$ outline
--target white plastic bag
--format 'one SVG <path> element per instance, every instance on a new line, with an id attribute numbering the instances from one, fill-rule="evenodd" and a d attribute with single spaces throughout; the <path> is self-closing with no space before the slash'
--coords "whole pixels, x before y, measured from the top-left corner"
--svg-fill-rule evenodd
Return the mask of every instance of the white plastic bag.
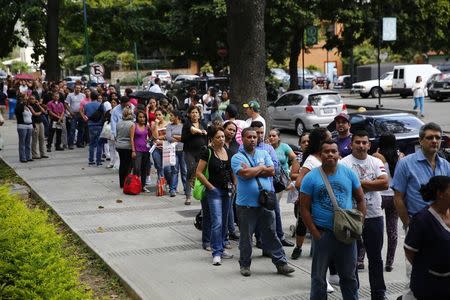
<path id="1" fill-rule="evenodd" d="M 176 148 L 176 143 L 169 143 L 168 141 L 164 141 L 163 146 L 163 167 L 171 166 L 175 166 L 176 164 L 176 151 L 175 146 Z"/>
<path id="2" fill-rule="evenodd" d="M 112 140 L 113 138 L 111 128 L 111 126 L 109 122 L 105 122 L 102 129 L 100 136 L 100 138 L 104 138 L 108 140 Z"/>

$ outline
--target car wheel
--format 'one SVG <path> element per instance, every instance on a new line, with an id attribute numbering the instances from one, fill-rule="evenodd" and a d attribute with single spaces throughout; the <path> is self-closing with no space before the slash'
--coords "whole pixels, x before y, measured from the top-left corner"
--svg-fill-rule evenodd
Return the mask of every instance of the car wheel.
<path id="1" fill-rule="evenodd" d="M 370 94 L 368 93 L 360 93 L 360 96 L 363 98 L 368 98 Z"/>
<path id="2" fill-rule="evenodd" d="M 373 99 L 374 98 L 378 98 L 381 93 L 382 96 L 383 92 L 382 89 L 379 87 L 375 87 L 371 89 L 370 93 Z"/>
<path id="3" fill-rule="evenodd" d="M 435 98 L 436 102 L 443 102 L 444 98 L 440 97 L 437 97 Z"/>
<path id="4" fill-rule="evenodd" d="M 296 131 L 298 136 L 303 135 L 301 134 L 305 131 L 305 127 L 302 121 L 301 120 L 297 120 L 295 126 Z"/>
<path id="5" fill-rule="evenodd" d="M 404 99 L 407 98 L 408 95 L 406 94 L 400 94 L 400 97 Z"/>

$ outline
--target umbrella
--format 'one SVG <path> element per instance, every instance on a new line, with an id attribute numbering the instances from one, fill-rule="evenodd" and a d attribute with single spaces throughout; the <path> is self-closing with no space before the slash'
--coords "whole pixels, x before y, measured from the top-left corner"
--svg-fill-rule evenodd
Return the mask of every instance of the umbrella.
<path id="1" fill-rule="evenodd" d="M 18 74 L 14 76 L 15 79 L 24 80 L 35 80 L 35 77 L 31 74 Z"/>
<path id="2" fill-rule="evenodd" d="M 143 99 L 147 100 L 153 97 L 154 98 L 158 101 L 165 98 L 167 99 L 167 96 L 161 93 L 157 93 L 148 91 L 137 91 L 129 95 L 131 99 L 132 98 Z"/>

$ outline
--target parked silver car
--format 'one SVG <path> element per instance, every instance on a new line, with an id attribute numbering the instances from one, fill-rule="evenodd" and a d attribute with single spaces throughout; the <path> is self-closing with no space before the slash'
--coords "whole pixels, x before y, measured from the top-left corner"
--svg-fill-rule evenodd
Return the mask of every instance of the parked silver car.
<path id="1" fill-rule="evenodd" d="M 294 90 L 284 94 L 274 102 L 269 105 L 268 112 L 272 119 L 272 123 L 274 127 L 288 129 L 292 129 L 296 130 L 298 135 L 302 134 L 306 130 L 310 130 L 316 127 L 325 127 L 332 122 L 335 116 L 342 112 L 347 113 L 347 109 L 338 92 L 323 90 Z"/>

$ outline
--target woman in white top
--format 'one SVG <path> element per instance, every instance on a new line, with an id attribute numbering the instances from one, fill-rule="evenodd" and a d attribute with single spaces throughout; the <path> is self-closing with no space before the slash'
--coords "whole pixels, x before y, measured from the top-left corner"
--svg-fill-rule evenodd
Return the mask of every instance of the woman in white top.
<path id="1" fill-rule="evenodd" d="M 420 110 L 420 116 L 424 118 L 424 106 L 425 88 L 426 88 L 422 81 L 422 80 L 421 76 L 416 76 L 416 81 L 412 89 L 413 92 L 414 104 L 413 110 L 416 110 L 418 107 Z"/>
<path id="2" fill-rule="evenodd" d="M 163 110 L 159 108 L 155 111 L 156 120 L 151 124 L 152 135 L 153 137 L 153 143 L 156 148 L 154 150 L 152 154 L 155 166 L 157 170 L 158 178 L 164 177 L 163 166 L 163 162 L 162 164 L 163 159 L 162 154 L 163 143 L 166 138 L 166 127 L 168 123 L 164 118 Z"/>
<path id="3" fill-rule="evenodd" d="M 397 243 L 397 233 L 398 215 L 395 208 L 394 201 L 394 191 L 389 187 L 389 189 L 381 192 L 382 198 L 382 207 L 385 211 L 386 221 L 386 229 L 388 240 L 388 244 L 385 269 L 388 273 L 392 271 Z M 390 186 L 392 178 L 394 174 L 396 165 L 399 159 L 405 156 L 398 149 L 395 136 L 391 133 L 383 133 L 379 140 L 379 147 L 373 156 L 378 158 L 385 164 L 385 168 L 389 178 L 389 186 Z"/>

